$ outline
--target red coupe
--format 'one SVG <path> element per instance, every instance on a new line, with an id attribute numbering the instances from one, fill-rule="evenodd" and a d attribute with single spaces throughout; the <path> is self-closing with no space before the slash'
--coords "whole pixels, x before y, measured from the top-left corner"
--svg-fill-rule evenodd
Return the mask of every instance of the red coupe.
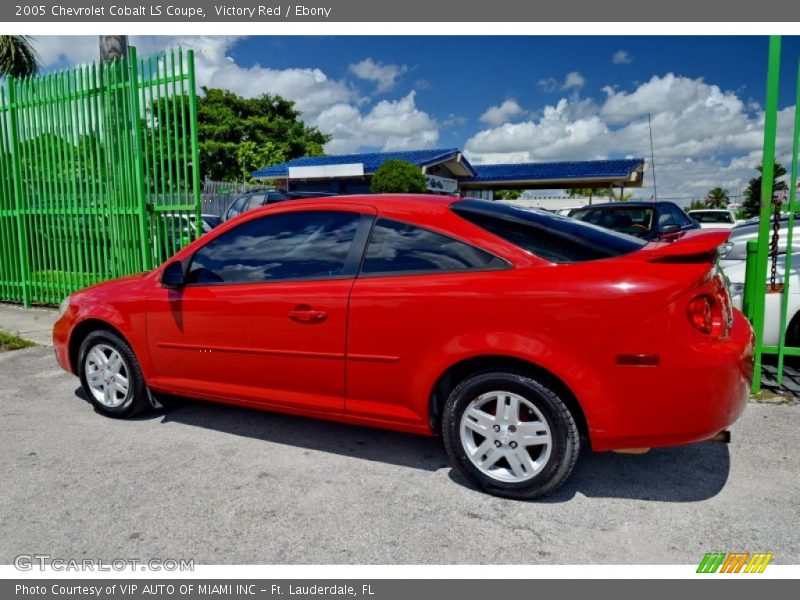
<path id="1" fill-rule="evenodd" d="M 564 217 L 491 202 L 435 196 L 388 195 L 290 201 L 248 212 L 209 233 L 154 271 L 97 285 L 69 296 L 53 331 L 58 364 L 79 376 L 87 396 L 101 414 L 126 418 L 152 406 L 154 394 L 171 394 L 426 435 L 441 434 L 453 465 L 468 479 L 492 494 L 529 499 L 555 490 L 571 473 L 583 442 L 596 451 L 668 446 L 706 440 L 723 432 L 742 414 L 752 376 L 752 331 L 744 317 L 731 306 L 725 283 L 716 266 L 716 251 L 728 232 L 690 232 L 674 243 L 652 243 Z"/>

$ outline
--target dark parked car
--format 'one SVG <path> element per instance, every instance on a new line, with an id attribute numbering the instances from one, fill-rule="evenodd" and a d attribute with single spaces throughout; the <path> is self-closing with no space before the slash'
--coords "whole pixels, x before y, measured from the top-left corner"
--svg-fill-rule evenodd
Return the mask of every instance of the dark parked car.
<path id="1" fill-rule="evenodd" d="M 616 202 L 588 206 L 574 211 L 569 215 L 573 218 L 609 229 L 635 236 L 648 241 L 674 239 L 686 231 L 700 228 L 699 224 L 688 216 L 679 206 L 671 202 Z"/>
<path id="2" fill-rule="evenodd" d="M 222 220 L 226 221 L 244 212 L 267 205 L 288 200 L 336 196 L 337 194 L 322 192 L 318 192 L 284 191 L 272 189 L 257 191 L 245 193 L 234 200 L 225 212 Z"/>

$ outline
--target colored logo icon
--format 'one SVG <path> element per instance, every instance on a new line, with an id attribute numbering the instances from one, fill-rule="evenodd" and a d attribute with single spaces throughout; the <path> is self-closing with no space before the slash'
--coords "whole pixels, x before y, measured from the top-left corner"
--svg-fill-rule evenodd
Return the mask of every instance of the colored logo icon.
<path id="1" fill-rule="evenodd" d="M 705 554 L 696 571 L 698 573 L 763 573 L 769 563 L 773 557 L 773 553 L 753 553 L 743 552 L 735 553 L 711 552 Z"/>

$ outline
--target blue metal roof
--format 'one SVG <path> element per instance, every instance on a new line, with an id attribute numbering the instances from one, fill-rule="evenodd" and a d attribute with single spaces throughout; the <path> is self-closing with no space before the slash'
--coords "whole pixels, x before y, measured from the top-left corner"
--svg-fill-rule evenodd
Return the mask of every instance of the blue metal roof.
<path id="1" fill-rule="evenodd" d="M 455 147 L 448 149 L 440 149 L 405 151 L 322 156 L 318 157 L 303 157 L 261 169 L 252 173 L 253 178 L 284 178 L 288 176 L 288 167 L 321 166 L 358 163 L 364 164 L 364 174 L 373 174 L 384 162 L 394 159 L 400 159 L 422 167 L 437 164 L 455 158 L 461 151 Z M 474 167 L 462 156 L 461 163 L 469 170 L 475 173 Z"/>
<path id="2" fill-rule="evenodd" d="M 479 165 L 474 166 L 478 176 L 469 180 L 468 184 L 510 181 L 585 179 L 598 178 L 609 179 L 628 178 L 634 170 L 641 167 L 644 162 L 643 158 L 630 159 L 537 163 Z"/>

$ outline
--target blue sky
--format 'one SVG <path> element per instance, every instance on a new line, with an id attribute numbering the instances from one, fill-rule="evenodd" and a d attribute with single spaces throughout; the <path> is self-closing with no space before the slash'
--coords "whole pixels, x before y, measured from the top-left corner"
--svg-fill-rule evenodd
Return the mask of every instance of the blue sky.
<path id="1" fill-rule="evenodd" d="M 760 154 L 768 39 L 764 37 L 635 37 L 629 36 L 557 37 L 437 37 L 403 36 L 252 37 L 134 36 L 130 40 L 143 54 L 176 45 L 197 49 L 198 79 L 201 84 L 229 88 L 241 94 L 279 93 L 296 101 L 306 120 L 333 136 L 328 152 L 456 146 L 464 149 L 473 162 L 519 162 L 650 155 L 646 125 L 647 113 L 652 114 L 659 193 L 688 201 L 718 184 L 737 194 L 752 176 Z M 784 37 L 779 152 L 788 162 L 800 37 Z M 47 65 L 56 66 L 95 59 L 96 37 L 39 37 L 40 50 Z M 648 187 L 637 195 L 648 197 Z"/>
<path id="2" fill-rule="evenodd" d="M 764 103 L 767 54 L 767 37 L 503 37 L 499 36 L 481 37 L 350 37 L 254 37 L 243 39 L 232 48 L 230 55 L 239 63 L 247 65 L 258 63 L 276 68 L 316 67 L 335 78 L 348 77 L 348 66 L 369 57 L 378 62 L 410 66 L 410 70 L 400 78 L 394 90 L 401 93 L 417 88 L 417 103 L 442 121 L 453 112 L 469 119 L 459 134 L 470 135 L 479 129 L 478 119 L 487 107 L 510 97 L 534 108 L 558 99 L 559 91 L 546 93 L 537 82 L 550 77 L 561 81 L 566 73 L 577 71 L 587 80 L 581 94 L 597 97 L 608 84 L 630 89 L 658 74 L 670 72 L 692 78 L 703 78 L 727 90 L 737 91 L 743 99 Z M 800 56 L 800 37 L 784 37 L 783 42 L 783 72 L 794 76 Z M 781 105 L 794 104 L 794 86 L 783 85 Z M 626 51 L 630 62 L 614 64 L 611 57 L 620 50 Z M 463 145 L 466 139 L 454 133 L 449 137 L 455 145 Z M 355 81 L 368 94 L 371 87 Z"/>

